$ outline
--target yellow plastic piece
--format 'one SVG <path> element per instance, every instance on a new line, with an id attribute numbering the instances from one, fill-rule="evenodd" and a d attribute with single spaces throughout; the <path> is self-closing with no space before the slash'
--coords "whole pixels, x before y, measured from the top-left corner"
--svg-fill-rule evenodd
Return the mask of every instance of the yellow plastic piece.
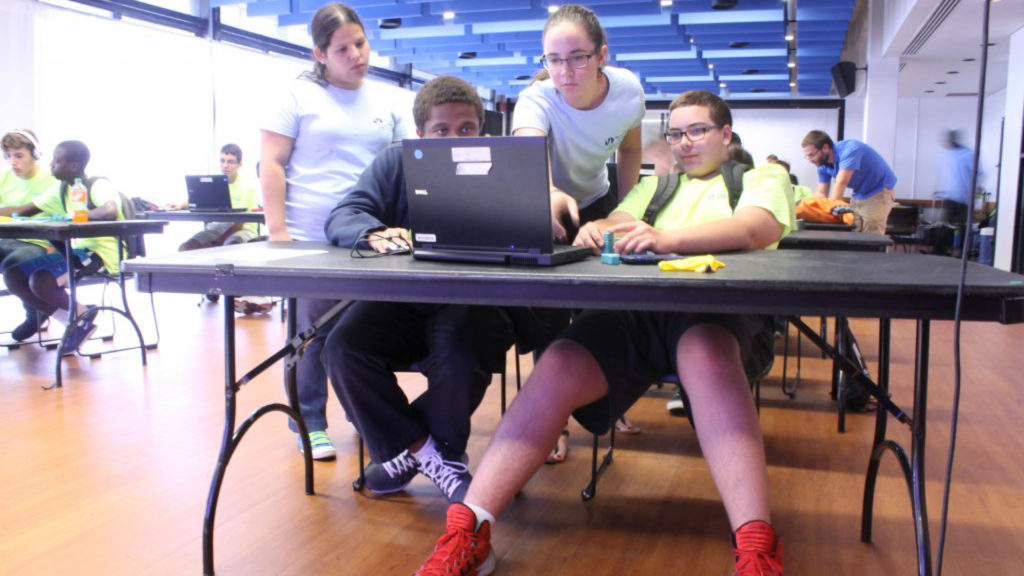
<path id="1" fill-rule="evenodd" d="M 694 256 L 681 259 L 669 260 L 659 262 L 659 269 L 663 271 L 677 271 L 714 272 L 726 265 L 718 260 L 713 255 L 709 255 Z"/>

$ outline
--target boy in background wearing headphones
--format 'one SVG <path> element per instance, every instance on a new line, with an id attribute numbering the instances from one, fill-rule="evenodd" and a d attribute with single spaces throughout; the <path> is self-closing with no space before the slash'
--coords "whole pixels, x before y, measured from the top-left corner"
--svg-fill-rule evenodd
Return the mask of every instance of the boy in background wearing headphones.
<path id="1" fill-rule="evenodd" d="M 95 330 L 95 313 L 77 303 L 74 325 L 69 325 L 70 298 L 64 287 L 67 280 L 67 261 L 63 253 L 52 252 L 7 268 L 3 274 L 4 282 L 9 290 L 35 309 L 52 316 L 66 325 L 68 332 L 63 339 L 62 354 L 73 354 L 78 348 Z M 40 213 L 49 216 L 66 216 L 71 184 L 77 179 L 81 179 L 87 188 L 91 208 L 88 214 L 89 221 L 123 219 L 118 191 L 105 177 L 86 177 L 85 170 L 91 156 L 86 145 L 78 140 L 62 141 L 55 147 L 50 171 L 59 182 L 42 195 L 23 205 L 12 207 L 0 207 L 0 216 L 32 216 Z M 93 272 L 103 269 L 112 274 L 118 273 L 120 263 L 116 238 L 109 237 L 83 238 L 74 241 L 73 252 L 81 268 L 87 272 Z"/>
<path id="2" fill-rule="evenodd" d="M 19 206 L 30 202 L 40 196 L 55 184 L 56 180 L 47 167 L 37 162 L 41 155 L 39 143 L 34 133 L 27 129 L 10 131 L 0 139 L 0 147 L 9 167 L 0 171 L 0 207 Z M 44 255 L 51 245 L 45 240 L 28 239 L 24 240 L 10 239 L 0 239 L 0 273 L 22 262 Z M 26 319 L 10 333 L 14 341 L 24 341 L 38 332 L 46 316 L 25 302 Z"/>

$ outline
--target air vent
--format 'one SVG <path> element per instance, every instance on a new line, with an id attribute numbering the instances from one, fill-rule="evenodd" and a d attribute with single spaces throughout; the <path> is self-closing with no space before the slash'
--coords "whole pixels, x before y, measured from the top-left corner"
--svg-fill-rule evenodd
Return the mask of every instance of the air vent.
<path id="1" fill-rule="evenodd" d="M 458 54 L 458 58 L 461 59 L 473 59 L 477 57 L 477 53 L 472 51 L 467 51 L 469 52 L 461 52 Z"/>
<path id="2" fill-rule="evenodd" d="M 750 44 L 749 42 L 741 41 L 734 41 L 729 44 L 730 48 L 744 48 L 749 46 Z"/>
<path id="3" fill-rule="evenodd" d="M 903 55 L 915 55 L 919 51 L 955 8 L 959 4 L 960 0 L 942 0 L 922 27 L 904 50 Z"/>
<path id="4" fill-rule="evenodd" d="M 945 97 L 977 97 L 979 93 L 973 92 L 955 92 L 951 93 L 947 93 Z"/>
<path id="5" fill-rule="evenodd" d="M 380 19 L 378 25 L 380 29 L 395 29 L 401 27 L 402 23 L 402 18 L 385 18 L 384 19 Z"/>
<path id="6" fill-rule="evenodd" d="M 741 72 L 744 75 L 751 75 L 758 74 L 760 71 L 757 69 L 746 69 Z"/>
<path id="7" fill-rule="evenodd" d="M 532 79 L 530 75 L 518 75 L 520 76 L 516 76 L 516 80 L 519 81 L 523 81 Z"/>
<path id="8" fill-rule="evenodd" d="M 751 93 L 762 93 L 767 92 L 767 90 L 763 88 L 755 88 L 750 90 Z"/>

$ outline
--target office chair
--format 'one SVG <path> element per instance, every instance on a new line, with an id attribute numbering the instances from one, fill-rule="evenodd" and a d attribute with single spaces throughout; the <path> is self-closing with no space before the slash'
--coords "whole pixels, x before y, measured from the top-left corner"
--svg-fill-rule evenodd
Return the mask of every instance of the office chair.
<path id="1" fill-rule="evenodd" d="M 910 250 L 918 241 L 918 231 L 920 226 L 921 210 L 919 206 L 913 205 L 897 205 L 893 206 L 886 223 L 886 234 L 892 238 L 897 248 L 902 246 L 904 253 Z"/>

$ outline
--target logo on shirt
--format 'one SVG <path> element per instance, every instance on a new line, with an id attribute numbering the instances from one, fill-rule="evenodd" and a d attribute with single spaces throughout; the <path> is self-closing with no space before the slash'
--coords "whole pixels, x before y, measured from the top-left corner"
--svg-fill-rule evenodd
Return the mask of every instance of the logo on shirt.
<path id="1" fill-rule="evenodd" d="M 373 119 L 373 123 L 376 125 L 380 125 L 383 124 L 384 120 L 383 119 L 378 117 Z"/>
<path id="2" fill-rule="evenodd" d="M 606 148 L 610 147 L 615 141 L 615 137 L 610 137 L 606 139 L 604 144 Z"/>

